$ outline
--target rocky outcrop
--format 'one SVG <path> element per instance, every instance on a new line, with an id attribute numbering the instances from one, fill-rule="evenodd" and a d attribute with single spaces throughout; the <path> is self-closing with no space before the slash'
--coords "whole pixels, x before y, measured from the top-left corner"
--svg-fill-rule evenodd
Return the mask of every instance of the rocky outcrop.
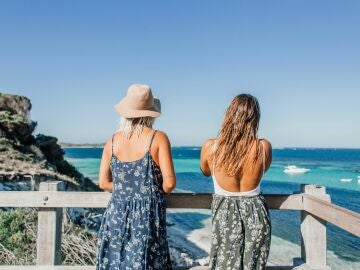
<path id="1" fill-rule="evenodd" d="M 33 135 L 37 122 L 30 120 L 31 101 L 27 98 L 22 96 L 0 93 L 0 190 L 9 191 L 15 191 L 38 190 L 40 181 L 53 180 L 59 180 L 64 182 L 65 191 L 100 191 L 99 187 L 90 179 L 81 174 L 78 170 L 64 159 L 64 151 L 58 143 L 57 138 L 41 134 Z M 99 217 L 103 211 L 102 209 L 66 208 L 67 214 L 70 220 L 87 228 L 98 229 L 99 223 Z"/>
<path id="2" fill-rule="evenodd" d="M 12 141 L 16 144 L 27 143 L 34 143 L 33 139 L 32 134 L 36 127 L 36 122 L 30 120 L 29 117 L 31 108 L 31 104 L 29 99 L 25 97 L 6 94 L 0 93 L 0 132 L 1 138 L 6 138 Z"/>
<path id="3" fill-rule="evenodd" d="M 72 178 L 77 180 L 81 186 L 88 190 L 89 184 L 94 184 L 90 179 L 86 178 L 72 165 L 65 160 L 64 157 L 65 152 L 58 143 L 57 138 L 50 136 L 46 136 L 42 134 L 37 134 L 36 139 L 37 146 L 38 146 L 48 162 L 55 166 L 56 170 L 60 173 L 68 176 Z"/>
<path id="4" fill-rule="evenodd" d="M 29 115 L 31 108 L 31 104 L 30 100 L 26 97 L 22 96 L 0 93 L 0 110 L 3 111 L 7 111 L 13 114 L 23 118 L 28 119 L 30 115 Z"/>
<path id="5" fill-rule="evenodd" d="M 99 190 L 98 186 L 91 181 L 91 179 L 85 177 L 73 166 L 64 159 L 64 151 L 58 143 L 57 138 L 40 134 L 33 136 L 37 123 L 30 119 L 30 111 L 32 106 L 30 100 L 26 97 L 2 93 L 0 93 L 0 181 L 14 182 L 14 189 L 18 189 L 15 182 L 31 180 L 33 182 L 28 185 L 30 189 L 35 189 L 38 185 L 33 181 L 41 181 L 41 179 L 56 179 L 64 181 L 68 189 L 73 190 L 80 190 L 84 191 Z"/>

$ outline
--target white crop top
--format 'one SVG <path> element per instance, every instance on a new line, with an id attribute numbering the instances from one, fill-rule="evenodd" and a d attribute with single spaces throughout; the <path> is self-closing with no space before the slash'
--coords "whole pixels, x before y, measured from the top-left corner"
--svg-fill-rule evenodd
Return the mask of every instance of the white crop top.
<path id="1" fill-rule="evenodd" d="M 212 167 L 212 177 L 214 185 L 214 193 L 218 195 L 229 196 L 251 196 L 258 195 L 260 192 L 260 186 L 261 178 L 256 188 L 253 189 L 248 191 L 238 192 L 233 192 L 225 190 L 219 185 L 216 179 L 215 174 L 215 162 Z M 264 175 L 265 171 L 265 149 L 263 144 L 262 142 L 263 150 L 263 172 L 262 176 Z M 213 150 L 215 150 L 215 141 L 213 145 Z"/>

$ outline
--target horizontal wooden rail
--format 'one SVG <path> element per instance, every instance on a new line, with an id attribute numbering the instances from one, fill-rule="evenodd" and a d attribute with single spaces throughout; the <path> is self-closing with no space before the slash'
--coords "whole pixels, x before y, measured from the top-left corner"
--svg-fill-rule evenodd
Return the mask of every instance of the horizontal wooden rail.
<path id="1" fill-rule="evenodd" d="M 360 214 L 339 206 L 330 203 L 321 199 L 317 198 L 313 195 L 303 194 L 303 200 L 304 210 L 314 215 L 343 229 L 359 237 L 360 237 Z"/>
<path id="2" fill-rule="evenodd" d="M 61 208 L 106 208 L 112 195 L 108 192 L 78 192 L 60 191 L 64 188 L 59 181 L 40 182 L 40 191 L 0 191 L 0 207 L 33 207 L 38 208 L 38 232 L 42 233 L 37 235 L 37 265 L 27 266 L 0 266 L 0 269 L 15 270 L 47 269 L 52 270 L 94 270 L 95 266 L 81 266 L 55 265 L 61 263 L 60 254 L 62 213 Z M 295 269 L 312 269 L 323 270 L 328 269 L 326 263 L 326 221 L 330 222 L 339 227 L 360 237 L 360 214 L 330 203 L 330 198 L 323 187 L 315 185 L 301 185 L 302 194 L 263 194 L 270 209 L 281 210 L 301 210 L 301 216 L 300 228 L 301 234 L 301 258 L 291 266 L 269 266 L 265 269 L 277 270 L 284 269 L 292 269 L 296 266 L 301 266 Z M 212 193 L 173 193 L 166 196 L 167 208 L 198 209 L 211 209 Z M 183 269 L 204 270 L 209 267 L 178 267 L 177 270 Z"/>
<path id="3" fill-rule="evenodd" d="M 0 207 L 32 207 L 47 208 L 51 207 L 56 208 L 68 207 L 77 208 L 105 208 L 111 196 L 111 193 L 105 192 L 75 192 L 53 191 L 0 191 Z M 174 193 L 166 196 L 167 206 L 169 208 L 194 208 L 211 209 L 212 194 L 206 193 L 202 193 L 198 194 L 194 193 Z M 273 194 L 275 195 L 264 195 L 268 204 L 270 209 L 289 210 L 303 210 L 302 198 L 302 194 L 282 195 Z"/>
<path id="4" fill-rule="evenodd" d="M 49 265 L 29 265 L 27 266 L 0 266 L 0 270 L 95 270 L 95 266 L 75 266 L 61 265 L 57 266 Z M 174 270 L 207 270 L 210 268 L 206 266 L 196 266 L 194 267 L 173 267 Z M 268 266 L 267 265 L 266 270 L 285 270 L 292 269 L 295 267 L 293 266 Z"/>

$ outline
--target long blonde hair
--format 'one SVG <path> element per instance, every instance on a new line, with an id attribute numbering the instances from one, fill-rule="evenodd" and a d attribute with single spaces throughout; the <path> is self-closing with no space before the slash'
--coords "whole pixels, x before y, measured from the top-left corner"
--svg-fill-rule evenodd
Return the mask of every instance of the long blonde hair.
<path id="1" fill-rule="evenodd" d="M 144 127 L 152 128 L 155 118 L 153 117 L 140 117 L 138 118 L 121 118 L 119 128 L 118 130 L 123 132 L 123 136 L 128 139 L 130 139 L 134 133 L 138 137 L 139 137 Z"/>
<path id="2" fill-rule="evenodd" d="M 249 164 L 250 151 L 255 141 L 256 153 L 255 159 L 251 165 L 251 166 L 255 164 L 260 154 L 260 147 L 258 139 L 258 132 L 260 116 L 260 109 L 258 101 L 254 96 L 247 94 L 239 94 L 232 101 L 226 112 L 222 127 L 217 138 L 215 151 L 213 151 L 213 161 L 216 167 L 222 166 L 228 176 L 241 176 L 245 164 Z"/>

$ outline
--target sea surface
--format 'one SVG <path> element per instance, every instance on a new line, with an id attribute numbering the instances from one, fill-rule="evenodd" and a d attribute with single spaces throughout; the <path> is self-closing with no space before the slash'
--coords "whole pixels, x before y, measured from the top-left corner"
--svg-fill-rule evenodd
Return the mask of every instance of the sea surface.
<path id="1" fill-rule="evenodd" d="M 286 148 L 282 149 L 273 149 L 273 163 L 261 182 L 262 193 L 285 194 L 300 192 L 300 183 L 321 185 L 326 187 L 327 192 L 331 197 L 333 203 L 359 213 L 360 209 L 360 149 L 325 149 Z M 174 147 L 172 150 L 177 178 L 177 187 L 175 192 L 213 192 L 213 187 L 211 179 L 202 175 L 199 168 L 200 147 Z M 329 223 L 327 227 L 328 251 L 328 263 L 332 269 L 347 269 L 360 269 L 360 239 Z M 275 238 L 281 238 L 288 244 L 287 248 L 299 247 L 300 239 L 300 211 L 285 211 L 271 210 L 271 214 L 273 229 L 272 233 Z M 98 172 L 102 152 L 102 148 L 65 148 L 65 158 L 77 168 L 86 176 L 97 182 Z M 209 212 L 203 212 L 200 214 L 192 213 L 185 215 L 179 215 L 175 217 L 178 222 L 188 223 L 191 229 L 196 230 L 203 226 L 201 221 L 209 217 Z M 311 170 L 307 173 L 295 175 L 284 174 L 284 168 L 289 165 L 293 165 Z"/>

